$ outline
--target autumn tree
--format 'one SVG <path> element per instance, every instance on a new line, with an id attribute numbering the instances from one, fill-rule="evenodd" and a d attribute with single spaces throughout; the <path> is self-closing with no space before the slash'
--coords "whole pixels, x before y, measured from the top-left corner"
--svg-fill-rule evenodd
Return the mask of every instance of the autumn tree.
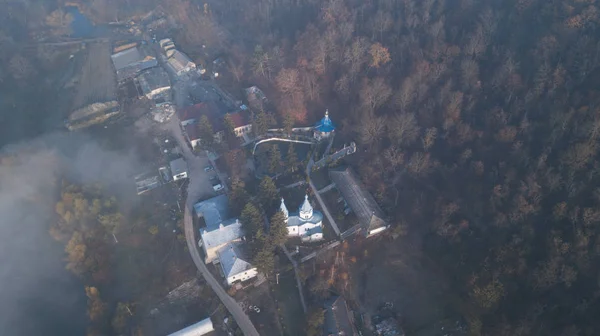
<path id="1" fill-rule="evenodd" d="M 127 326 L 129 321 L 133 315 L 130 303 L 124 302 L 118 302 L 117 306 L 115 310 L 111 321 L 111 325 L 114 332 L 120 335 L 122 334 L 126 334 Z"/>
<path id="2" fill-rule="evenodd" d="M 203 115 L 199 121 L 198 127 L 199 133 L 199 137 L 203 146 L 207 149 L 212 149 L 214 145 L 215 140 L 215 136 L 212 125 L 210 121 L 206 115 Z"/>
<path id="3" fill-rule="evenodd" d="M 86 296 L 88 297 L 87 310 L 87 314 L 89 318 L 92 322 L 96 323 L 102 320 L 105 315 L 106 311 L 106 303 L 102 301 L 99 291 L 96 287 L 89 287 L 85 287 Z"/>
<path id="4" fill-rule="evenodd" d="M 223 123 L 225 127 L 225 138 L 229 141 L 235 140 L 236 136 L 235 131 L 235 125 L 232 118 L 230 114 L 226 114 L 223 118 Z"/>
<path id="5" fill-rule="evenodd" d="M 324 310 L 321 308 L 311 308 L 307 314 L 306 319 L 306 328 L 307 328 L 306 332 L 308 336 L 318 336 L 323 334 L 324 314 Z"/>
<path id="6" fill-rule="evenodd" d="M 386 64 L 391 61 L 390 53 L 389 53 L 388 49 L 379 43 L 372 44 L 369 52 L 371 57 L 371 61 L 370 66 L 376 68 L 378 68 Z"/>
<path id="7" fill-rule="evenodd" d="M 299 92 L 299 84 L 300 78 L 298 70 L 290 68 L 283 68 L 278 74 L 276 78 L 277 87 L 282 94 L 292 96 Z"/>
<path id="8" fill-rule="evenodd" d="M 68 35 L 72 32 L 70 27 L 73 20 L 73 15 L 67 12 L 62 9 L 57 9 L 52 12 L 46 17 L 46 25 L 52 29 L 55 34 L 60 35 Z"/>

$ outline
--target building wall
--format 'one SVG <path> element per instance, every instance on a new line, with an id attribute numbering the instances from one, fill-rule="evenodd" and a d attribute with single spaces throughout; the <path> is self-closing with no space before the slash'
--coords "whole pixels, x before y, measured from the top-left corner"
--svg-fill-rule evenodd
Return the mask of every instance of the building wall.
<path id="1" fill-rule="evenodd" d="M 387 227 L 385 226 L 381 227 L 380 227 L 373 230 L 369 231 L 367 236 L 371 236 L 379 233 L 387 229 Z"/>
<path id="2" fill-rule="evenodd" d="M 235 128 L 234 131 L 235 132 L 236 136 L 240 137 L 251 132 L 252 128 L 252 126 L 250 123 L 249 125 L 245 125 L 240 127 Z"/>
<path id="3" fill-rule="evenodd" d="M 256 268 L 252 268 L 252 269 L 237 274 L 228 278 L 227 277 L 227 281 L 228 285 L 232 285 L 234 282 L 239 281 L 245 281 L 250 279 L 256 277 L 258 273 Z"/>
<path id="4" fill-rule="evenodd" d="M 321 233 L 316 233 L 310 236 L 304 236 L 302 237 L 302 241 L 319 241 L 323 239 L 323 234 Z"/>
<path id="5" fill-rule="evenodd" d="M 183 172 L 183 173 L 178 174 L 174 176 L 173 175 L 173 180 L 175 181 L 187 178 L 187 172 Z"/>
<path id="6" fill-rule="evenodd" d="M 288 236 L 304 236 L 307 231 L 316 227 L 322 227 L 322 222 L 317 222 L 319 223 L 303 223 L 302 225 L 296 226 L 289 226 L 287 227 L 288 231 Z"/>

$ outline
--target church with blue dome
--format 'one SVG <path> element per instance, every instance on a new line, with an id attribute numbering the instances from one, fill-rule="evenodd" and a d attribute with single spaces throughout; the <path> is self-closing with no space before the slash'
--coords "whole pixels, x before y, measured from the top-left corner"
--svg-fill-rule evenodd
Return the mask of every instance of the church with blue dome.
<path id="1" fill-rule="evenodd" d="M 319 241 L 323 239 L 322 221 L 323 217 L 322 213 L 317 210 L 314 210 L 308 199 L 308 195 L 305 195 L 304 201 L 299 208 L 297 212 L 290 213 L 286 206 L 283 197 L 281 200 L 280 211 L 284 214 L 288 231 L 288 237 L 300 237 L 304 241 Z"/>
<path id="2" fill-rule="evenodd" d="M 329 116 L 328 111 L 329 110 L 326 110 L 325 115 L 314 127 L 314 137 L 319 140 L 323 139 L 324 138 L 328 138 L 335 130 L 335 126 Z"/>

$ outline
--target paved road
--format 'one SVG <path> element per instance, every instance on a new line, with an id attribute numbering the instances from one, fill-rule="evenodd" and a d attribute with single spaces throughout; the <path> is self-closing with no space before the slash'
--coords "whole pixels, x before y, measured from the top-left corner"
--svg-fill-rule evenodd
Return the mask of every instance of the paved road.
<path id="1" fill-rule="evenodd" d="M 204 168 L 209 162 L 208 157 L 199 157 L 193 154 L 183 137 L 177 116 L 173 117 L 166 126 L 178 142 L 188 166 L 188 174 L 189 180 L 187 196 L 184 215 L 184 229 L 187 243 L 190 254 L 197 268 L 232 316 L 243 333 L 248 336 L 259 336 L 259 334 L 249 318 L 237 302 L 229 296 L 220 283 L 209 271 L 204 262 L 200 254 L 197 243 L 198 240 L 196 236 L 193 224 L 193 213 L 192 215 L 193 204 L 201 198 L 214 195 L 209 178 L 210 173 L 205 172 Z M 187 95 L 176 91 L 182 87 L 176 87 L 175 97 L 183 97 Z"/>
<path id="2" fill-rule="evenodd" d="M 292 257 L 290 253 L 284 244 L 280 245 L 280 246 L 293 266 L 298 289 L 304 313 L 307 313 L 307 308 L 304 297 L 302 284 L 297 268 L 297 263 Z"/>

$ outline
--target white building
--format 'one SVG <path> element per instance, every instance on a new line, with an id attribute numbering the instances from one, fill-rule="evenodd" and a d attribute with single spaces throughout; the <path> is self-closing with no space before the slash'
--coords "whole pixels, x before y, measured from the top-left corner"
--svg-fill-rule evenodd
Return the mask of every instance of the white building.
<path id="1" fill-rule="evenodd" d="M 282 197 L 280 209 L 285 214 L 288 231 L 288 236 L 291 237 L 299 236 L 304 241 L 318 241 L 323 239 L 322 221 L 323 217 L 322 213 L 318 211 L 315 211 L 308 200 L 308 195 L 305 195 L 305 199 L 303 203 L 300 207 L 298 213 L 289 213 L 286 206 L 283 198 Z"/>
<path id="2" fill-rule="evenodd" d="M 240 281 L 245 281 L 255 277 L 258 275 L 257 268 L 251 265 L 243 248 L 242 244 L 238 243 L 230 243 L 219 250 L 218 255 L 220 265 L 227 283 L 230 287 L 234 283 Z"/>
<path id="3" fill-rule="evenodd" d="M 188 174 L 187 165 L 183 158 L 179 158 L 170 162 L 170 167 L 173 180 L 174 181 L 180 180 L 183 179 L 188 178 Z"/>
<path id="4" fill-rule="evenodd" d="M 209 317 L 199 322 L 178 331 L 170 334 L 167 336 L 200 336 L 209 334 L 213 332 L 214 328 L 210 317 Z"/>

